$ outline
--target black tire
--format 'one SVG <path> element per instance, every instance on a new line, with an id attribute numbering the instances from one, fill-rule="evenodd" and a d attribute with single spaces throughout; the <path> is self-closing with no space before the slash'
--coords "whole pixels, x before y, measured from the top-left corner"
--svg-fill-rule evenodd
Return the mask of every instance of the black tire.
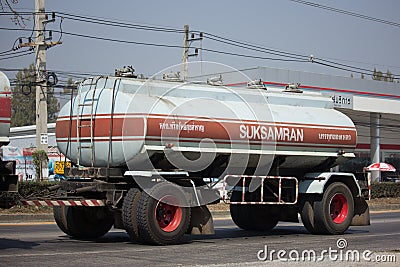
<path id="1" fill-rule="evenodd" d="M 279 220 L 277 214 L 272 213 L 271 211 L 271 207 L 268 205 L 253 205 L 249 207 L 251 208 L 252 227 L 252 230 L 257 231 L 269 231 L 271 230 L 278 224 Z"/>
<path id="2" fill-rule="evenodd" d="M 53 209 L 53 214 L 55 221 L 57 225 L 62 231 L 68 235 L 71 235 L 67 227 L 67 222 L 65 206 L 54 206 Z"/>
<path id="3" fill-rule="evenodd" d="M 240 228 L 246 230 L 251 230 L 251 223 L 249 219 L 250 215 L 250 211 L 249 207 L 241 204 L 230 204 L 230 211 L 231 217 L 234 223 Z M 241 192 L 234 189 L 232 192 L 230 199 L 231 202 L 236 202 L 241 200 L 242 193 Z"/>
<path id="4" fill-rule="evenodd" d="M 314 208 L 313 206 L 314 202 L 312 198 L 306 198 L 302 204 L 300 213 L 302 222 L 304 226 L 310 233 L 315 234 L 316 234 L 315 228 L 314 225 Z"/>
<path id="5" fill-rule="evenodd" d="M 348 187 L 344 184 L 340 182 L 336 182 L 329 185 L 323 195 L 322 200 L 314 202 L 314 229 L 316 234 L 342 234 L 349 228 L 354 214 L 354 202 L 352 194 Z"/>
<path id="6" fill-rule="evenodd" d="M 146 192 L 142 192 L 139 198 L 137 213 L 138 230 L 140 238 L 143 243 L 157 245 L 167 245 L 179 243 L 188 229 L 190 222 L 190 218 L 191 212 L 184 193 L 178 186 L 167 182 L 162 182 L 155 185 Z"/>
<path id="7" fill-rule="evenodd" d="M 124 198 L 123 204 L 122 207 L 122 219 L 124 228 L 128 234 L 130 238 L 131 241 L 136 242 L 140 242 L 139 231 L 138 233 L 137 212 L 138 206 L 140 195 L 141 197 L 141 192 L 139 189 L 135 188 L 131 188 L 128 192 Z"/>
<path id="8" fill-rule="evenodd" d="M 62 231 L 68 235 L 75 238 L 82 239 L 95 239 L 104 235 L 110 230 L 114 223 L 113 213 L 109 211 L 107 207 L 70 207 L 64 206 L 59 208 L 53 209 L 54 216 L 57 224 Z"/>
<path id="9" fill-rule="evenodd" d="M 257 205 L 235 204 L 230 204 L 230 211 L 232 219 L 236 225 L 240 228 L 245 230 L 260 231 L 268 231 L 273 229 L 277 225 L 278 221 L 278 217 L 270 212 L 270 208 L 266 205 Z M 235 190 L 232 193 L 230 200 L 233 202 L 241 201 L 242 192 Z"/>
<path id="10" fill-rule="evenodd" d="M 240 228 L 246 230 L 252 230 L 252 228 L 249 219 L 248 219 L 250 215 L 250 209 L 247 207 L 242 206 L 244 205 L 237 205 L 231 204 L 230 207 L 230 211 L 231 217 L 234 223 Z"/>

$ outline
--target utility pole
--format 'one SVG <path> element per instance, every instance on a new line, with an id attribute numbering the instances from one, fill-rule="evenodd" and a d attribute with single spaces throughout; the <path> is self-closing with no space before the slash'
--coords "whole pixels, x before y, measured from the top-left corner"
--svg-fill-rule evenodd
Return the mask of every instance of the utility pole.
<path id="1" fill-rule="evenodd" d="M 184 82 L 187 78 L 188 72 L 188 59 L 189 57 L 198 56 L 199 52 L 199 48 L 195 48 L 195 53 L 193 54 L 189 54 L 189 52 L 190 44 L 195 41 L 199 41 L 201 42 L 200 47 L 202 47 L 202 45 L 203 33 L 201 32 L 199 33 L 199 37 L 196 37 L 194 32 L 191 34 L 191 38 L 189 38 L 189 27 L 188 25 L 184 25 L 184 39 L 183 48 L 182 69 L 182 79 Z"/>
<path id="2" fill-rule="evenodd" d="M 187 77 L 188 66 L 187 65 L 188 57 L 189 41 L 188 43 L 189 31 L 189 27 L 188 25 L 184 25 L 184 34 L 183 49 L 182 68 L 182 80 L 185 81 Z"/>
<path id="3" fill-rule="evenodd" d="M 36 99 L 36 109 L 35 113 L 36 121 L 36 148 L 39 150 L 44 150 L 47 154 L 48 150 L 48 143 L 47 120 L 48 116 L 47 107 L 47 87 L 49 84 L 47 79 L 46 60 L 46 50 L 51 47 L 62 43 L 61 41 L 51 42 L 53 32 L 49 31 L 49 37 L 46 39 L 46 27 L 47 23 L 55 22 L 55 12 L 52 13 L 52 18 L 48 20 L 48 16 L 45 12 L 45 0 L 35 0 L 35 40 L 33 41 L 29 37 L 27 43 L 23 43 L 22 38 L 19 39 L 19 48 L 26 47 L 35 47 L 35 61 L 36 79 L 35 83 Z M 47 166 L 47 162 L 43 162 L 42 167 L 43 171 L 40 178 L 46 178 L 48 175 Z"/>
<path id="4" fill-rule="evenodd" d="M 35 23 L 36 41 L 35 45 L 36 49 L 35 54 L 36 80 L 36 146 L 38 150 L 44 150 L 47 154 L 48 148 L 47 118 L 47 95 L 46 72 L 46 50 L 45 37 L 44 24 L 46 20 L 45 11 L 45 0 L 35 0 Z"/>
<path id="5" fill-rule="evenodd" d="M 370 147 L 371 163 L 377 163 L 381 162 L 380 159 L 380 121 L 381 115 L 378 113 L 370 113 L 370 142 L 371 146 Z M 378 182 L 381 180 L 380 175 L 380 171 L 371 171 L 371 181 L 374 182 Z"/>

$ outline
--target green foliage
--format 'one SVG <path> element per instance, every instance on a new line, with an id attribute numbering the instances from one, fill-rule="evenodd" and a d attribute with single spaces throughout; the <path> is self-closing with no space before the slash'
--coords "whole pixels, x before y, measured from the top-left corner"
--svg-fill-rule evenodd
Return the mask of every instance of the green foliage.
<path id="1" fill-rule="evenodd" d="M 380 70 L 376 70 L 376 68 L 374 68 L 374 73 L 373 71 L 372 78 L 373 80 L 389 82 L 394 82 L 394 75 L 390 72 L 389 68 L 385 74 L 381 71 Z"/>
<path id="2" fill-rule="evenodd" d="M 16 86 L 12 90 L 13 97 L 12 100 L 12 113 L 11 126 L 14 127 L 18 126 L 35 125 L 36 123 L 36 92 L 35 81 L 36 79 L 35 68 L 32 63 L 27 69 L 26 67 L 23 71 L 19 71 L 16 75 Z M 54 95 L 54 89 L 47 86 L 47 100 L 48 118 L 48 122 L 55 122 L 58 113 L 60 108 L 60 105 L 57 99 Z"/>
<path id="3" fill-rule="evenodd" d="M 36 173 L 36 177 L 41 177 L 41 170 L 44 162 L 47 164 L 48 159 L 46 151 L 42 150 L 37 150 L 32 153 L 33 161 L 33 162 L 35 166 Z"/>
<path id="4" fill-rule="evenodd" d="M 396 197 L 396 198 L 400 197 L 400 183 L 386 182 L 381 182 L 379 183 L 373 183 L 371 186 L 371 194 L 372 198 L 392 198 Z"/>
<path id="5" fill-rule="evenodd" d="M 391 73 L 388 69 L 384 78 L 384 81 L 389 82 L 394 82 L 394 77 L 392 73 Z"/>
<path id="6" fill-rule="evenodd" d="M 69 96 L 71 95 L 73 89 L 77 87 L 75 86 L 73 81 L 72 78 L 68 78 L 67 83 L 68 84 L 64 87 L 62 92 L 61 93 L 61 94 Z"/>
<path id="7" fill-rule="evenodd" d="M 18 126 L 31 125 L 35 124 L 35 97 L 31 89 L 28 85 L 35 82 L 34 67 L 32 63 L 28 69 L 24 69 L 23 71 L 19 71 L 16 76 L 16 86 L 12 90 L 13 95 L 12 104 L 12 113 L 11 126 L 13 127 Z"/>

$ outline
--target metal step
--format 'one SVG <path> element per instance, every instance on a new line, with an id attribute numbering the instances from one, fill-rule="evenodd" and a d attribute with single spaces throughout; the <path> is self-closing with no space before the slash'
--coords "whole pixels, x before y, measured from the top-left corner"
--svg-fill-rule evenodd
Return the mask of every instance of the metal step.
<path id="1" fill-rule="evenodd" d="M 93 106 L 94 103 L 84 103 L 82 104 L 78 104 L 79 107 L 86 106 L 91 106 L 89 107 Z"/>
<path id="2" fill-rule="evenodd" d="M 94 147 L 91 145 L 89 146 L 78 146 L 78 149 L 91 149 Z"/>
<path id="3" fill-rule="evenodd" d="M 82 117 L 82 115 L 79 115 L 78 120 L 80 121 L 84 120 L 82 121 L 90 121 L 94 119 L 94 116 L 86 117 Z"/>
<path id="4" fill-rule="evenodd" d="M 78 140 L 78 141 L 83 142 L 91 142 L 92 140 L 92 138 L 90 137 L 80 137 Z"/>

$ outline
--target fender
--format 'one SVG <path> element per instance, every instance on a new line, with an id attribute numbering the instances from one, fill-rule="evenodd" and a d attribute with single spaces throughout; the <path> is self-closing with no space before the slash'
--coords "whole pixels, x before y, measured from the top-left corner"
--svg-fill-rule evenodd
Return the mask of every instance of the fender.
<path id="1" fill-rule="evenodd" d="M 351 191 L 354 197 L 361 197 L 361 190 L 355 177 L 352 173 L 328 172 L 323 172 L 321 173 L 307 173 L 304 177 L 299 179 L 299 194 L 323 194 L 327 184 L 328 184 L 332 181 L 340 181 L 347 185 Z"/>
<path id="2" fill-rule="evenodd" d="M 299 180 L 299 194 L 323 194 L 327 186 L 333 182 L 342 182 L 349 188 L 352 193 L 354 200 L 354 212 L 353 219 L 351 225 L 356 226 L 361 226 L 370 225 L 369 207 L 367 203 L 361 193 L 361 189 L 353 173 L 327 172 L 321 173 L 310 173 L 306 174 L 303 178 Z"/>

